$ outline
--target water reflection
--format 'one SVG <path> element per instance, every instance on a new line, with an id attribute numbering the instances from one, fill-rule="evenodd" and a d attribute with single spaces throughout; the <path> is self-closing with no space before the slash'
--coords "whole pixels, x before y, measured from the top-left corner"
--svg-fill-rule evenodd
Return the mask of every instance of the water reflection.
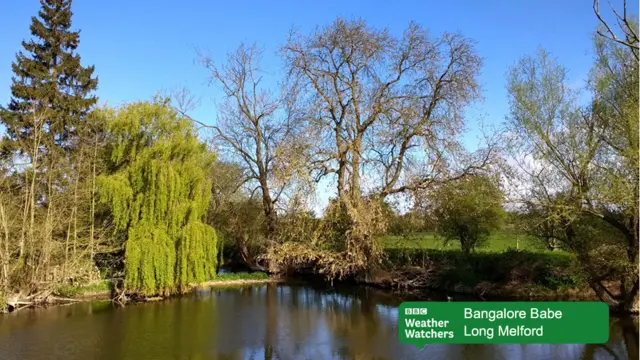
<path id="1" fill-rule="evenodd" d="M 235 360 L 254 359 L 268 360 L 283 359 L 494 359 L 638 359 L 638 319 L 613 319 L 609 343 L 603 345 L 430 345 L 421 349 L 400 343 L 397 338 L 397 305 L 403 300 L 392 294 L 365 287 L 332 288 L 270 284 L 239 289 L 203 290 L 189 296 L 158 303 L 140 304 L 116 309 L 108 303 L 88 303 L 62 307 L 24 311 L 0 317 L 0 358 L 9 360 L 72 359 L 231 359 Z"/>

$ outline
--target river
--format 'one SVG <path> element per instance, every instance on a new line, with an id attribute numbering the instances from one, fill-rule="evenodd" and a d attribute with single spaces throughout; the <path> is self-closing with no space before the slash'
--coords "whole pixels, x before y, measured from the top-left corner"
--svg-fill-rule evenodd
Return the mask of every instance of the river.
<path id="1" fill-rule="evenodd" d="M 124 307 L 115 307 L 109 302 L 89 302 L 47 308 L 23 310 L 0 317 L 0 359 L 7 360 L 95 359 L 152 360 L 177 359 L 308 359 L 312 360 L 331 359 L 424 359 L 441 360 L 536 359 L 588 360 L 597 359 L 638 359 L 637 321 L 612 318 L 610 341 L 604 345 L 428 345 L 421 349 L 400 343 L 397 334 L 397 306 L 403 300 L 396 294 L 368 287 L 348 286 L 338 288 L 321 285 L 266 284 L 244 288 L 201 290 L 188 295 L 160 302 L 135 304 Z"/>

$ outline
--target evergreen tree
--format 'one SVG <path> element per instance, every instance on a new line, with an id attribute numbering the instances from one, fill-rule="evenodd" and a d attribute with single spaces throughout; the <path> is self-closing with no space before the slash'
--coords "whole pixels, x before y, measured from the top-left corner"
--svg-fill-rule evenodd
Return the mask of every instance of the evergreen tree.
<path id="1" fill-rule="evenodd" d="M 208 176 L 215 158 L 199 140 L 192 123 L 164 104 L 142 102 L 129 105 L 116 111 L 107 109 L 100 112 L 106 117 L 109 129 L 108 152 L 110 156 L 107 175 L 98 177 L 98 187 L 101 198 L 112 209 L 114 229 L 125 237 L 125 288 L 129 291 L 144 295 L 163 294 L 185 290 L 189 284 L 201 282 L 214 278 L 217 262 L 216 231 L 204 223 L 211 195 L 211 182 Z"/>
<path id="2" fill-rule="evenodd" d="M 7 108 L 0 108 L 0 119 L 6 127 L 6 134 L 3 144 L 4 153 L 13 153 L 26 154 L 33 157 L 33 145 L 35 139 L 42 142 L 48 152 L 65 149 L 70 145 L 70 141 L 88 112 L 98 99 L 89 94 L 97 88 L 97 78 L 93 77 L 94 66 L 83 67 L 80 62 L 80 56 L 74 52 L 79 44 L 79 31 L 71 31 L 71 0 L 41 0 L 41 8 L 37 17 L 33 17 L 30 28 L 33 39 L 21 42 L 26 54 L 20 50 L 12 67 L 14 74 L 11 90 L 12 96 Z M 33 120 L 35 115 L 40 120 Z"/>

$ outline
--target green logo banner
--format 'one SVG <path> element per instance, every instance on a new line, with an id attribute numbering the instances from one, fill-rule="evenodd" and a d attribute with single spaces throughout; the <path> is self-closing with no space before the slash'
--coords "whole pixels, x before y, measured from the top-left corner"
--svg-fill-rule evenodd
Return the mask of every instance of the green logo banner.
<path id="1" fill-rule="evenodd" d="M 421 346 L 428 344 L 560 344 L 594 344 L 607 343 L 609 336 L 609 308 L 604 302 L 404 302 L 399 306 L 398 325 L 400 342 Z"/>

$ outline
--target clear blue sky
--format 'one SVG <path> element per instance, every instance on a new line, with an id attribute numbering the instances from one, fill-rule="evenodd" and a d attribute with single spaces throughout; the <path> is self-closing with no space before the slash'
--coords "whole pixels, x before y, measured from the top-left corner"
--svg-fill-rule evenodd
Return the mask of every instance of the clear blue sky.
<path id="1" fill-rule="evenodd" d="M 275 73 L 280 67 L 275 52 L 285 40 L 288 31 L 295 25 L 305 34 L 317 26 L 327 25 L 338 16 L 363 18 L 375 27 L 387 27 L 398 35 L 412 19 L 436 34 L 446 31 L 458 31 L 477 41 L 477 51 L 485 59 L 480 80 L 485 100 L 469 112 L 469 140 L 474 139 L 477 115 L 483 115 L 487 124 L 501 123 L 508 109 L 505 79 L 506 70 L 522 56 L 543 46 L 568 68 L 571 81 L 577 86 L 585 79 L 592 62 L 591 36 L 597 24 L 591 0 L 485 1 L 460 0 L 432 1 L 208 1 L 201 0 L 161 1 L 123 0 L 73 2 L 73 27 L 81 30 L 81 43 L 79 49 L 84 64 L 95 64 L 99 82 L 98 97 L 109 104 L 150 99 L 158 90 L 186 87 L 203 99 L 200 108 L 193 112 L 193 116 L 211 124 L 215 119 L 213 101 L 220 93 L 206 85 L 207 71 L 195 63 L 197 47 L 202 49 L 218 61 L 223 61 L 225 53 L 235 49 L 241 42 L 256 43 L 265 49 L 264 68 Z M 22 39 L 28 38 L 30 19 L 40 7 L 37 0 L 4 1 L 0 17 L 0 103 L 7 104 L 12 73 L 10 67 Z M 637 15 L 637 3 L 632 3 L 629 9 Z M 623 0 L 611 0 L 617 5 Z"/>

